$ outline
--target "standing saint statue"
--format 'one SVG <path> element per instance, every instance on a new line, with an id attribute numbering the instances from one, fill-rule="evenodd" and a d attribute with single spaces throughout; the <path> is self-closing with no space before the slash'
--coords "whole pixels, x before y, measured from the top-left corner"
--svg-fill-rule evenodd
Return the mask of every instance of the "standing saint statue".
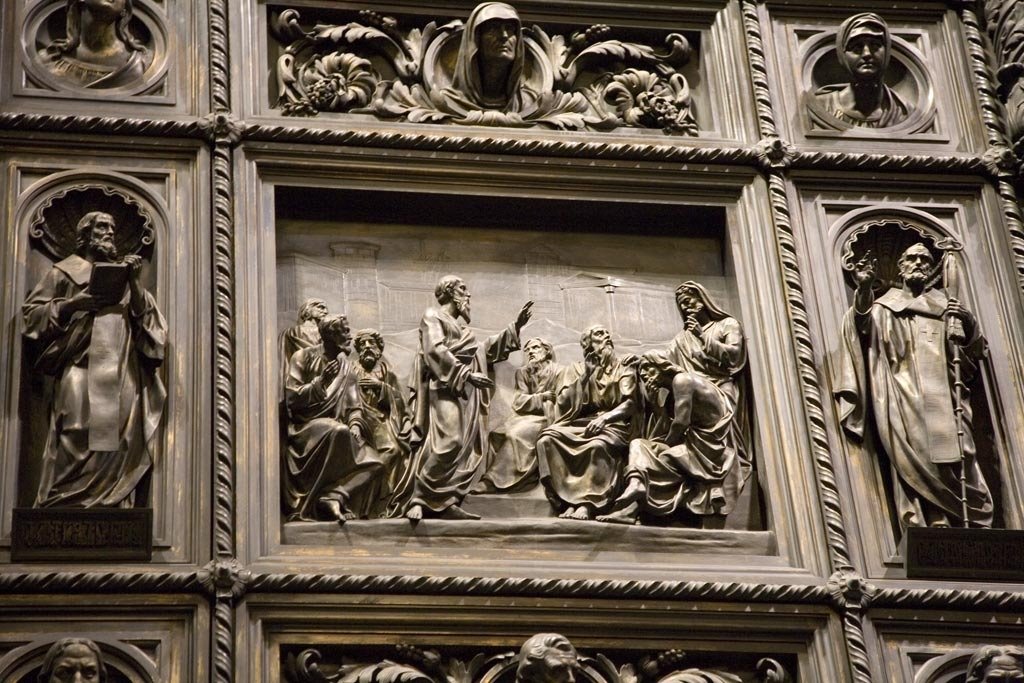
<path id="1" fill-rule="evenodd" d="M 663 518 L 683 511 L 702 516 L 729 514 L 750 473 L 741 374 L 746 365 L 746 349 L 741 324 L 715 304 L 704 287 L 694 282 L 685 282 L 676 291 L 677 303 L 684 322 L 684 330 L 674 339 L 668 355 L 656 351 L 644 354 L 640 360 L 640 375 L 645 385 L 648 406 L 644 437 L 630 442 L 625 489 L 616 501 L 612 513 L 598 518 L 603 522 L 636 523 L 642 513 Z"/>
<path id="2" fill-rule="evenodd" d="M 555 392 L 562 368 L 555 363 L 552 345 L 543 339 L 534 338 L 527 341 L 523 350 L 528 360 L 527 364 L 515 371 L 515 390 L 512 403 L 513 413 L 501 428 L 491 431 L 489 437 L 487 467 L 479 482 L 474 488 L 474 493 L 515 492 L 532 488 L 538 481 L 536 442 L 541 430 L 549 424 L 553 417 Z"/>
<path id="3" fill-rule="evenodd" d="M 44 657 L 37 679 L 38 683 L 105 683 L 109 680 L 107 668 L 104 663 L 100 648 L 92 640 L 72 637 L 59 640 L 51 646 Z"/>
<path id="4" fill-rule="evenodd" d="M 993 500 L 976 459 L 969 385 L 977 370 L 977 360 L 985 351 L 973 314 L 933 284 L 939 277 L 933 254 L 922 242 L 909 246 L 897 260 L 901 285 L 892 287 L 874 299 L 876 262 L 866 256 L 856 263 L 853 274 L 856 285 L 854 304 L 843 319 L 843 343 L 835 393 L 843 428 L 855 440 L 864 440 L 869 414 L 874 418 L 875 433 L 892 466 L 896 509 L 901 526 L 954 526 L 969 522 L 970 526 L 990 527 L 993 519 Z M 954 356 L 959 357 L 960 387 L 954 380 Z M 962 500 L 961 471 L 966 477 L 966 500 Z M 954 334 L 954 320 L 961 331 Z M 968 519 L 964 521 L 964 503 Z"/>
<path id="5" fill-rule="evenodd" d="M 465 324 L 471 321 L 470 292 L 462 279 L 452 274 L 441 278 L 435 289 L 436 307 L 427 308 L 420 324 L 420 352 L 414 361 L 411 399 L 415 436 L 421 441 L 416 458 L 411 496 L 406 506 L 405 516 L 412 520 L 422 519 L 425 515 L 444 516 L 454 519 L 475 519 L 479 517 L 462 509 L 461 505 L 477 472 L 485 444 L 483 424 L 488 397 L 485 392 L 495 387 L 484 366 L 505 360 L 520 344 L 519 332 L 531 317 L 532 300 L 523 306 L 514 322 L 501 332 L 489 338 L 481 345 Z"/>
<path id="6" fill-rule="evenodd" d="M 587 520 L 610 505 L 619 491 L 622 467 L 633 431 L 637 404 L 635 371 L 616 357 L 610 331 L 602 325 L 593 325 L 583 333 L 580 340 L 585 360 L 566 368 L 556 396 L 557 416 L 552 425 L 542 431 L 537 442 L 539 473 L 549 499 L 560 511 L 560 517 Z"/>
<path id="7" fill-rule="evenodd" d="M 140 82 L 154 57 L 132 33 L 129 27 L 133 12 L 133 0 L 67 0 L 66 37 L 54 41 L 40 52 L 40 58 L 54 76 L 73 85 L 90 89 L 115 88 Z"/>
<path id="8" fill-rule="evenodd" d="M 399 501 L 393 497 L 410 470 L 410 442 L 412 425 L 400 384 L 389 363 L 383 358 L 384 340 L 380 332 L 374 329 L 363 329 L 355 333 L 354 349 L 358 359 L 357 376 L 359 394 L 362 404 L 363 418 L 368 428 L 367 438 L 372 444 L 383 464 L 383 470 L 368 500 L 370 516 L 397 517 L 401 511 Z"/>
<path id="9" fill-rule="evenodd" d="M 898 94 L 884 83 L 885 73 L 891 58 L 892 42 L 887 24 L 878 14 L 862 13 L 850 17 L 842 23 L 837 34 L 836 49 L 838 58 L 850 77 L 849 82 L 824 86 L 816 91 L 810 101 L 810 111 L 813 121 L 825 128 L 838 129 L 849 127 L 879 128 L 895 126 L 908 118 L 912 109 Z"/>
<path id="10" fill-rule="evenodd" d="M 77 252 L 58 262 L 28 296 L 23 306 L 24 333 L 33 368 L 54 378 L 49 431 L 42 458 L 41 477 L 34 507 L 134 507 L 135 490 L 151 468 L 159 443 L 159 431 L 166 393 L 157 371 L 163 361 L 167 339 L 166 323 L 153 297 L 140 282 L 142 257 L 132 254 L 119 256 L 115 242 L 115 223 L 112 215 L 96 211 L 85 214 L 77 226 Z"/>
<path id="11" fill-rule="evenodd" d="M 301 350 L 292 356 L 285 390 L 289 417 L 282 486 L 286 512 L 292 520 L 328 520 L 343 523 L 347 520 L 366 515 L 366 497 L 383 467 L 374 449 L 366 439 L 372 433 L 364 416 L 358 392 L 358 376 L 347 356 L 350 349 L 350 329 L 344 315 L 323 317 L 318 323 L 322 344 Z"/>

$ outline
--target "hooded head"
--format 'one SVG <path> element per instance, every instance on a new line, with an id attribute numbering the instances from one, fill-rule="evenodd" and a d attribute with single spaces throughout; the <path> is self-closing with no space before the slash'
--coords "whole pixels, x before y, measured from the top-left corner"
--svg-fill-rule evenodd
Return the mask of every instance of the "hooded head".
<path id="1" fill-rule="evenodd" d="M 715 303 L 704 286 L 694 281 L 686 281 L 678 286 L 675 291 L 677 306 L 684 323 L 695 311 L 691 308 L 698 306 L 705 311 L 711 320 L 720 320 L 732 317 Z"/>
<path id="2" fill-rule="evenodd" d="M 854 80 L 868 80 L 881 79 L 888 65 L 891 52 L 891 38 L 887 24 L 879 15 L 872 13 L 861 13 L 849 17 L 841 24 L 837 36 L 836 47 L 839 60 Z"/>
<path id="3" fill-rule="evenodd" d="M 525 51 L 520 18 L 513 6 L 500 2 L 486 2 L 477 6 L 470 15 L 463 30 L 456 65 L 453 87 L 461 92 L 470 100 L 482 108 L 507 110 L 518 98 L 523 74 Z M 484 65 L 489 60 L 500 62 L 509 61 L 508 70 L 503 89 L 503 100 L 499 102 L 485 98 L 482 76 Z"/>

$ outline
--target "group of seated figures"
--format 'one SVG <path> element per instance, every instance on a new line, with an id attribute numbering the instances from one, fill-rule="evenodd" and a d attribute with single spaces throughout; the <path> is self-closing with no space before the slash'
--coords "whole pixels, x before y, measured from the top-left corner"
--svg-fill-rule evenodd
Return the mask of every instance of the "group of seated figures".
<path id="1" fill-rule="evenodd" d="M 287 445 L 283 481 L 285 509 L 291 520 L 337 520 L 384 517 L 477 519 L 461 506 L 469 493 L 514 493 L 542 486 L 553 508 L 563 518 L 633 524 L 648 519 L 674 520 L 679 514 L 722 517 L 730 512 L 750 471 L 742 373 L 747 361 L 741 324 L 718 306 L 701 284 L 686 281 L 675 292 L 684 328 L 666 349 L 618 358 L 609 329 L 593 324 L 580 338 L 584 360 L 563 368 L 556 363 L 551 343 L 536 337 L 521 345 L 521 331 L 530 319 L 532 303 L 527 301 L 512 324 L 484 341 L 469 330 L 471 295 L 461 277 L 443 276 L 435 288 L 436 306 L 426 309 L 419 327 L 420 347 L 411 372 L 408 405 L 394 373 L 383 357 L 384 339 L 376 329 L 352 333 L 344 315 L 330 315 L 323 301 L 309 300 L 301 307 L 299 323 L 281 336 Z M 516 372 L 511 418 L 488 434 L 486 427 L 487 406 L 494 383 L 488 369 L 522 347 L 528 362 Z M 348 360 L 354 342 L 356 362 Z"/>

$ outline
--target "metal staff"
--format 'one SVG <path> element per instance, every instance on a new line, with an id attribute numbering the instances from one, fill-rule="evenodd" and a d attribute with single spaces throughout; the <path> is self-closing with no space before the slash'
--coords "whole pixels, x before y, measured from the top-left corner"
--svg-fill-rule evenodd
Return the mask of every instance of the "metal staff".
<path id="1" fill-rule="evenodd" d="M 951 343 L 952 353 L 954 414 L 956 421 L 957 444 L 960 456 L 961 469 L 960 476 L 960 497 L 964 529 L 969 527 L 967 488 L 967 465 L 964 438 L 965 433 L 963 423 L 965 385 L 962 380 L 961 369 L 961 347 L 966 341 L 966 335 L 961 318 L 949 316 L 946 321 L 947 337 Z M 947 300 L 958 301 L 959 289 L 959 270 L 953 252 L 947 252 L 943 260 L 943 282 Z"/>

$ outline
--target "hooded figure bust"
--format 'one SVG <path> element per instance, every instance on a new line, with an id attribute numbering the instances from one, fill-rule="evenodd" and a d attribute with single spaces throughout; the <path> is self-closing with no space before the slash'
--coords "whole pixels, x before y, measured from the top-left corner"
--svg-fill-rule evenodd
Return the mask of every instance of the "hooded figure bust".
<path id="1" fill-rule="evenodd" d="M 460 100 L 464 107 L 505 112 L 521 112 L 529 102 L 523 101 L 526 94 L 531 101 L 536 97 L 523 83 L 525 49 L 520 18 L 514 8 L 503 2 L 486 2 L 477 6 L 470 15 L 462 33 L 452 86 L 445 91 L 448 96 Z"/>
<path id="2" fill-rule="evenodd" d="M 838 59 L 849 75 L 849 82 L 828 85 L 818 89 L 810 100 L 809 107 L 813 122 L 822 128 L 840 130 L 852 127 L 881 128 L 898 125 L 908 118 L 913 108 L 883 82 L 892 54 L 892 40 L 887 24 L 878 14 L 862 13 L 851 16 L 842 23 L 837 33 L 836 51 Z"/>

